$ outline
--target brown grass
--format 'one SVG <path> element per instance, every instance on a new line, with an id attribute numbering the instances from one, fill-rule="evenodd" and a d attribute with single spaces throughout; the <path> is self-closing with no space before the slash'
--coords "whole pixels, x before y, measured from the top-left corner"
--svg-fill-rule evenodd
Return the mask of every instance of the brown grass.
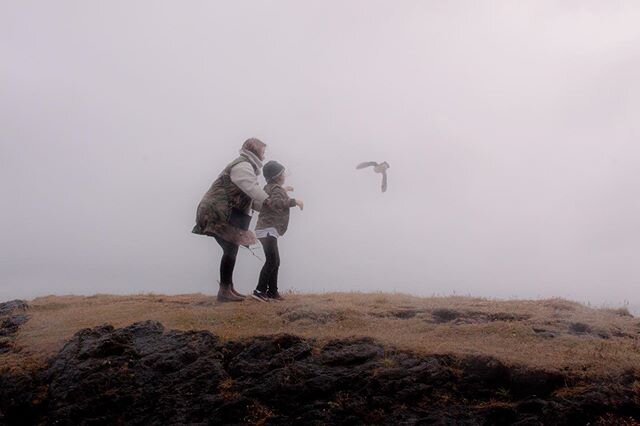
<path id="1" fill-rule="evenodd" d="M 218 304 L 214 298 L 200 294 L 171 296 L 149 294 L 125 296 L 97 295 L 88 297 L 76 296 L 53 296 L 38 298 L 30 302 L 30 320 L 19 331 L 16 342 L 21 352 L 0 358 L 0 368 L 20 362 L 31 365 L 43 362 L 62 347 L 65 341 L 80 329 L 107 323 L 120 327 L 142 320 L 159 320 L 167 329 L 208 330 L 224 339 L 236 339 L 264 334 L 289 333 L 316 339 L 320 342 L 354 336 L 370 336 L 386 344 L 420 353 L 483 354 L 496 357 L 506 362 L 554 370 L 561 369 L 584 374 L 613 374 L 640 365 L 640 321 L 620 310 L 594 309 L 562 299 L 500 301 L 463 297 L 422 298 L 399 294 L 330 293 L 319 295 L 289 295 L 284 302 L 261 303 L 251 300 L 240 303 Z"/>

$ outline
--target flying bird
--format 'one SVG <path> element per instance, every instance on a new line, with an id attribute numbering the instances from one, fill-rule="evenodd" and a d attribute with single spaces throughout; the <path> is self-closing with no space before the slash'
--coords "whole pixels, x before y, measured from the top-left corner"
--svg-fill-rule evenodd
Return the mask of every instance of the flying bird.
<path id="1" fill-rule="evenodd" d="M 368 167 L 373 167 L 374 172 L 382 174 L 382 184 L 381 188 L 382 192 L 386 192 L 387 188 L 387 175 L 386 171 L 390 168 L 389 164 L 386 161 L 381 163 L 373 162 L 364 162 L 359 164 L 355 169 L 362 169 Z"/>

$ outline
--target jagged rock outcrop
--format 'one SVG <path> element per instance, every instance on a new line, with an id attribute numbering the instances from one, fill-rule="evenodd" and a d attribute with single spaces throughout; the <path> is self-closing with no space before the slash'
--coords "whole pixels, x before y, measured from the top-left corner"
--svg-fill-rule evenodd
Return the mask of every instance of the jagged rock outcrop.
<path id="1" fill-rule="evenodd" d="M 0 354 L 9 352 L 15 349 L 13 343 L 15 335 L 20 327 L 21 326 L 28 321 L 29 317 L 26 313 L 28 308 L 28 304 L 21 300 L 14 300 L 0 303 Z"/>
<path id="2" fill-rule="evenodd" d="M 147 321 L 119 329 L 107 325 L 79 331 L 48 364 L 47 368 L 31 377 L 0 375 L 0 423 L 77 425 L 86 424 L 298 424 L 302 425 L 325 424 L 448 424 L 471 425 L 496 424 L 583 424 L 640 418 L 640 397 L 636 373 L 586 384 L 557 373 L 508 366 L 491 357 L 471 356 L 462 358 L 446 355 L 427 356 L 394 350 L 367 338 L 337 340 L 321 345 L 314 341 L 290 335 L 264 336 L 226 343 L 207 331 L 166 331 L 159 322 Z"/>

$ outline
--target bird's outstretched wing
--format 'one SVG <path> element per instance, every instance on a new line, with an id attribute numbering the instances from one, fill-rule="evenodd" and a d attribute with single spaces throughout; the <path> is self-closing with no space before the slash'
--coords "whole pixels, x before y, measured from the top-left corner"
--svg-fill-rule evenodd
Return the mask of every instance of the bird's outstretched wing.
<path id="1" fill-rule="evenodd" d="M 375 166 L 379 163 L 375 162 L 363 162 L 356 166 L 356 169 L 362 169 L 368 167 Z"/>
<path id="2" fill-rule="evenodd" d="M 382 192 L 386 192 L 387 188 L 387 175 L 386 170 L 382 172 L 382 184 L 381 188 Z"/>

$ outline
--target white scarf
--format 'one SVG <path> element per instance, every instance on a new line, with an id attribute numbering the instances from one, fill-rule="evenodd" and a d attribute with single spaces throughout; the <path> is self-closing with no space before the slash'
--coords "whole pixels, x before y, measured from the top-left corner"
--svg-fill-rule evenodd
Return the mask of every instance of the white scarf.
<path id="1" fill-rule="evenodd" d="M 244 149 L 241 149 L 239 152 L 241 156 L 243 156 L 249 160 L 258 170 L 262 169 L 263 165 L 262 161 L 259 158 L 259 157 L 252 152 Z"/>

